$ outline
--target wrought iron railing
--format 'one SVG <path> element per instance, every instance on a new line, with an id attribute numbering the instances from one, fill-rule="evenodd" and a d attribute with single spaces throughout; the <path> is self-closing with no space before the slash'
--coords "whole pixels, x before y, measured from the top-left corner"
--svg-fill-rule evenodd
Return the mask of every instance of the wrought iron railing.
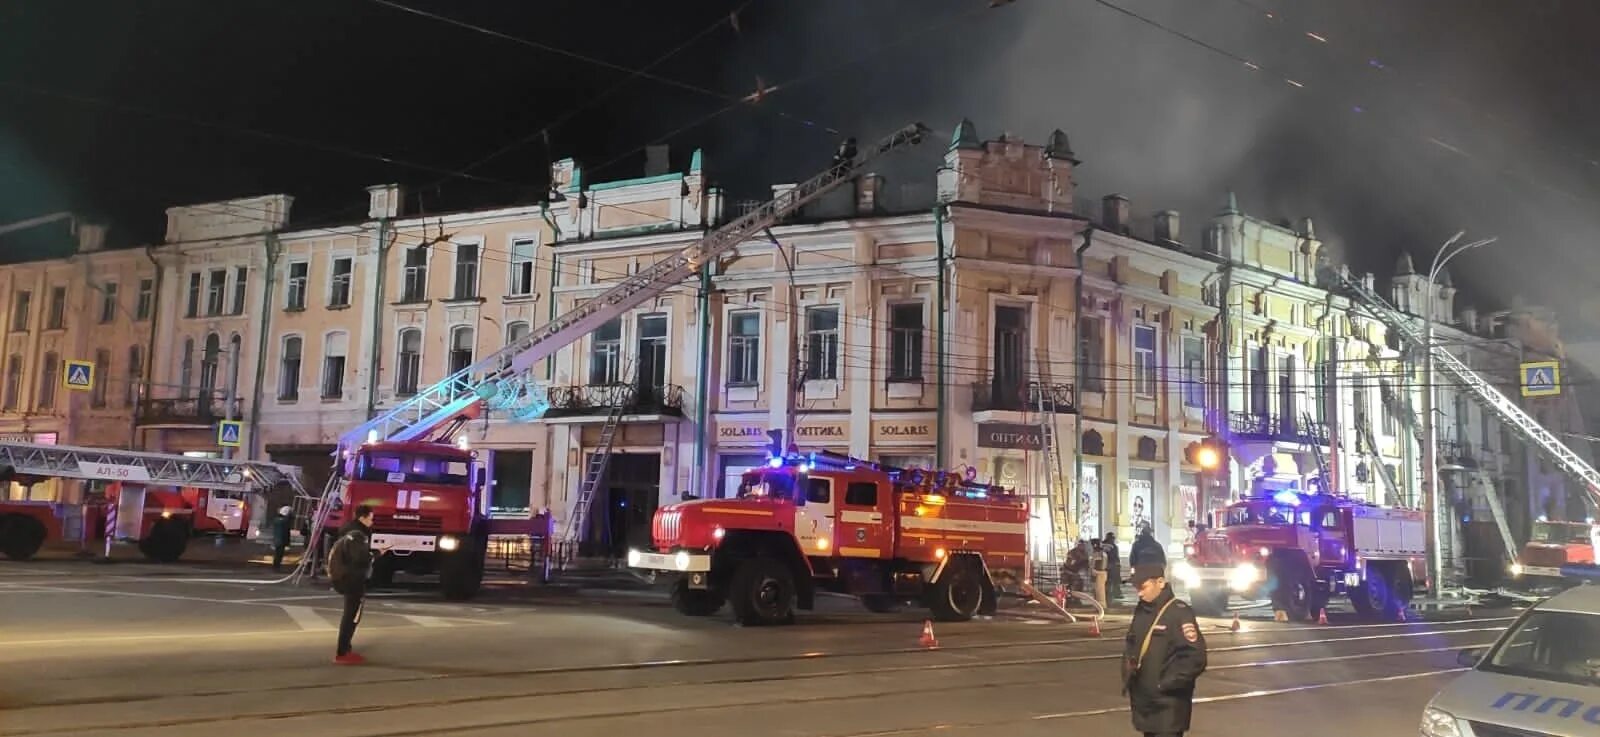
<path id="1" fill-rule="evenodd" d="M 1018 382 L 1011 380 L 1002 380 L 990 375 L 985 380 L 972 384 L 973 394 L 972 412 L 996 410 L 1026 412 L 1038 409 L 1041 393 L 1050 400 L 1058 413 L 1075 413 L 1075 386 L 1069 383 Z"/>
<path id="2" fill-rule="evenodd" d="M 562 386 L 551 387 L 548 391 L 550 405 L 545 417 L 604 415 L 625 400 L 624 414 L 683 416 L 684 390 L 680 385 L 666 384 L 647 387 L 642 385 L 636 387 L 621 383 L 613 384 Z"/>
<path id="3" fill-rule="evenodd" d="M 1304 420 L 1291 416 L 1284 416 L 1246 412 L 1231 412 L 1229 418 L 1229 430 L 1235 436 L 1291 442 L 1301 444 L 1318 444 L 1321 438 L 1327 437 L 1326 425 L 1319 422 L 1308 423 Z"/>
<path id="4" fill-rule="evenodd" d="M 223 419 L 243 419 L 243 401 L 237 398 L 231 401 L 219 398 L 187 398 L 183 399 L 140 399 L 137 406 L 139 423 L 145 425 L 177 424 L 200 425 L 211 425 Z"/>

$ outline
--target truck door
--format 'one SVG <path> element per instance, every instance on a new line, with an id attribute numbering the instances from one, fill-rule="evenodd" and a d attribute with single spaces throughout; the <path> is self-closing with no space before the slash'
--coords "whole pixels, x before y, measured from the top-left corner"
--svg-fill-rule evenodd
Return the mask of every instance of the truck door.
<path id="1" fill-rule="evenodd" d="M 841 557 L 879 558 L 892 558 L 892 535 L 886 522 L 887 516 L 884 511 L 889 491 L 875 481 L 852 481 L 847 484 L 844 497 L 838 508 L 837 533 L 837 552 Z"/>
<path id="2" fill-rule="evenodd" d="M 795 535 L 807 555 L 827 555 L 832 553 L 835 520 L 833 492 L 833 478 L 811 476 L 804 479 L 804 494 L 805 504 L 796 507 Z"/>
<path id="3" fill-rule="evenodd" d="M 1318 537 L 1318 550 L 1321 566 L 1336 566 L 1343 570 L 1347 569 L 1346 565 L 1349 541 L 1340 518 L 1339 510 L 1335 507 L 1319 507 L 1312 511 L 1312 526 Z"/>

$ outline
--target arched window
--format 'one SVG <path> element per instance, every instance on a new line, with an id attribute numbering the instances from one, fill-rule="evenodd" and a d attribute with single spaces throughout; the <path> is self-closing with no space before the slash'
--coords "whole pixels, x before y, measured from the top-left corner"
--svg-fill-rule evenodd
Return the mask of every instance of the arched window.
<path id="1" fill-rule="evenodd" d="M 514 321 L 507 324 L 506 346 L 510 346 L 525 338 L 530 334 L 531 330 L 530 323 L 523 321 Z M 507 356 L 501 360 L 502 367 L 508 366 L 511 359 Z"/>
<path id="2" fill-rule="evenodd" d="M 457 326 L 450 332 L 449 374 L 454 374 L 470 366 L 473 362 L 475 335 L 474 328 L 467 326 Z"/>
<path id="3" fill-rule="evenodd" d="M 126 406 L 133 407 L 142 395 L 143 389 L 143 355 L 141 346 L 135 345 L 128 348 L 128 366 L 126 372 L 127 378 L 124 401 Z"/>
<path id="4" fill-rule="evenodd" d="M 323 369 L 321 399 L 329 400 L 342 399 L 347 363 L 347 332 L 334 332 L 326 335 L 324 339 L 323 356 Z"/>
<path id="5" fill-rule="evenodd" d="M 422 340 L 422 331 L 418 328 L 407 328 L 400 331 L 398 341 L 398 354 L 396 378 L 396 394 L 400 396 L 411 396 L 417 393 L 420 381 L 420 367 Z"/>
<path id="6" fill-rule="evenodd" d="M 195 345 L 192 338 L 186 338 L 183 345 L 180 367 L 180 398 L 189 398 L 192 386 Z"/>
<path id="7" fill-rule="evenodd" d="M 301 379 L 303 341 L 302 337 L 290 335 L 282 339 L 278 388 L 278 400 L 283 401 L 294 401 L 298 399 L 298 391 Z"/>
<path id="8" fill-rule="evenodd" d="M 215 397 L 218 366 L 220 355 L 220 338 L 218 334 L 212 333 L 206 336 L 200 368 L 200 399 L 208 401 Z"/>

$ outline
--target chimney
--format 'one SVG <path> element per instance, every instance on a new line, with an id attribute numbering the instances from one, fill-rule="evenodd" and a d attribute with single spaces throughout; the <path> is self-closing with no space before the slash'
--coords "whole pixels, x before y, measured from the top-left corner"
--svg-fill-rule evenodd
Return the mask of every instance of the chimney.
<path id="1" fill-rule="evenodd" d="M 1120 194 L 1113 194 L 1103 197 L 1102 214 L 1102 226 L 1117 234 L 1127 234 L 1130 226 L 1130 203 L 1128 198 Z"/>
<path id="2" fill-rule="evenodd" d="M 1181 244 L 1180 213 L 1174 210 L 1164 210 L 1154 215 L 1154 236 L 1156 241 L 1166 241 Z"/>
<path id="3" fill-rule="evenodd" d="M 873 173 L 868 173 L 859 177 L 857 183 L 857 214 L 872 214 L 880 211 L 883 205 L 882 201 L 884 177 Z"/>
<path id="4" fill-rule="evenodd" d="M 91 253 L 103 250 L 107 228 L 103 225 L 81 223 L 76 225 L 77 253 Z"/>
<path id="5" fill-rule="evenodd" d="M 651 177 L 666 174 L 669 168 L 668 144 L 648 145 L 645 150 L 645 167 L 644 176 Z"/>
<path id="6" fill-rule="evenodd" d="M 384 219 L 397 217 L 400 213 L 403 196 L 401 185 L 397 184 L 384 184 L 367 187 L 369 194 L 369 217 L 375 219 Z"/>

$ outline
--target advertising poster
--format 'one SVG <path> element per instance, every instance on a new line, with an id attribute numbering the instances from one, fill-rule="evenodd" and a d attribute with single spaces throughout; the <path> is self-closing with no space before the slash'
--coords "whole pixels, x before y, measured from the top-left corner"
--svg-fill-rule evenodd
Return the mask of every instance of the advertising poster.
<path id="1" fill-rule="evenodd" d="M 1099 465 L 1085 464 L 1082 468 L 1082 479 L 1079 487 L 1078 514 L 1079 539 L 1098 539 L 1102 534 L 1100 528 L 1100 490 Z"/>
<path id="2" fill-rule="evenodd" d="M 1130 523 L 1135 533 L 1143 527 L 1152 524 L 1151 516 L 1152 486 L 1151 481 L 1143 479 L 1130 479 L 1127 483 L 1127 506 Z"/>

